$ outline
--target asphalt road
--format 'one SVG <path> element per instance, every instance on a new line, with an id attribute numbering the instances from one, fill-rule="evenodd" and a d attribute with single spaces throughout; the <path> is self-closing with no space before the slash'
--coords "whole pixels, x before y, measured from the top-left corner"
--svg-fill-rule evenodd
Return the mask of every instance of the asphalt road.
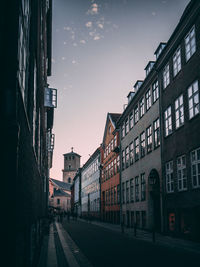
<path id="1" fill-rule="evenodd" d="M 112 266 L 116 267 L 135 266 L 145 267 L 150 266 L 162 267 L 169 266 L 183 267 L 184 266 L 191 267 L 196 266 L 200 267 L 200 256 L 195 253 L 183 251 L 173 248 L 160 246 L 156 244 L 131 238 L 123 234 L 106 229 L 90 223 L 79 221 L 75 221 L 71 220 L 68 224 L 67 220 L 63 221 L 63 226 L 79 248 L 92 264 L 95 267 L 103 267 Z"/>

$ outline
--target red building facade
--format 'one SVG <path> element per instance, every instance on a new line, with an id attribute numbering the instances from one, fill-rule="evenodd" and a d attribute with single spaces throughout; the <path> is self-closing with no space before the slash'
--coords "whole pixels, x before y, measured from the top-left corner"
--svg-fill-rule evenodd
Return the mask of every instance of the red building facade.
<path id="1" fill-rule="evenodd" d="M 108 113 L 105 127 L 103 141 L 101 151 L 101 162 L 102 166 L 101 183 L 101 219 L 104 221 L 114 223 L 120 223 L 120 166 L 119 143 L 119 133 L 116 129 L 116 123 L 119 118 L 121 114 L 115 113 Z"/>

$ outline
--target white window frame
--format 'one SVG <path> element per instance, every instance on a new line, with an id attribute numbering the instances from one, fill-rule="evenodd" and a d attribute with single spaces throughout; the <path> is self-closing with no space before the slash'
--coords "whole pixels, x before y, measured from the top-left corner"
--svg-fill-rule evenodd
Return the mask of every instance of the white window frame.
<path id="1" fill-rule="evenodd" d="M 165 164 L 166 178 L 166 191 L 167 193 L 171 193 L 174 192 L 174 186 L 173 171 L 173 161 L 170 161 Z"/>
<path id="2" fill-rule="evenodd" d="M 186 36 L 185 39 L 185 56 L 186 62 L 189 60 L 196 51 L 196 45 L 195 30 L 195 26 L 193 26 Z"/>
<path id="3" fill-rule="evenodd" d="M 175 52 L 173 56 L 173 73 L 174 77 L 178 74 L 181 69 L 181 50 L 180 45 Z"/>
<path id="4" fill-rule="evenodd" d="M 189 119 L 191 119 L 195 116 L 200 113 L 200 106 L 199 95 L 199 91 L 198 80 L 196 80 L 196 81 L 192 83 L 188 89 L 188 99 L 189 115 Z"/>
<path id="5" fill-rule="evenodd" d="M 187 156 L 183 155 L 177 158 L 177 174 L 178 186 L 178 190 L 181 191 L 187 190 L 187 181 L 186 164 L 186 157 Z"/>
<path id="6" fill-rule="evenodd" d="M 184 125 L 184 109 L 183 98 L 183 94 L 181 94 L 175 101 L 175 119 L 176 129 L 177 129 L 183 125 Z"/>
<path id="7" fill-rule="evenodd" d="M 154 104 L 159 97 L 159 91 L 158 80 L 156 80 L 152 85 L 152 100 Z"/>
<path id="8" fill-rule="evenodd" d="M 164 89 L 169 85 L 170 81 L 170 76 L 169 67 L 169 63 L 167 63 L 163 70 L 163 87 Z"/>
<path id="9" fill-rule="evenodd" d="M 171 106 L 170 106 L 165 110 L 164 115 L 164 123 L 165 133 L 165 137 L 169 136 L 172 132 L 172 117 Z"/>
<path id="10" fill-rule="evenodd" d="M 145 114 L 145 107 L 144 98 L 143 96 L 139 103 L 140 111 L 140 118 L 144 116 L 143 115 Z"/>
<path id="11" fill-rule="evenodd" d="M 145 96 L 146 104 L 146 111 L 150 109 L 151 105 L 151 90 L 150 89 L 146 92 Z"/>
<path id="12" fill-rule="evenodd" d="M 200 147 L 192 151 L 190 156 L 191 158 L 191 170 L 192 184 L 193 188 L 199 188 L 200 186 Z"/>

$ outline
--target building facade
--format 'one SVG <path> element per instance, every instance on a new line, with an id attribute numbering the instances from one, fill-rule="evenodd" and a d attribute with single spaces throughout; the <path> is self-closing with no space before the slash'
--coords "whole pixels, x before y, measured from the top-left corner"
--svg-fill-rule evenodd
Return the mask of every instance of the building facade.
<path id="1" fill-rule="evenodd" d="M 120 152 L 121 158 L 121 202 L 122 222 L 128 227 L 133 227 L 135 223 L 138 228 L 148 229 L 150 230 L 154 228 L 159 232 L 161 229 L 161 212 L 162 208 L 161 191 L 162 186 L 161 177 L 161 163 L 160 140 L 159 95 L 159 93 L 157 73 L 154 68 L 155 61 L 150 61 L 145 68 L 146 72 L 146 77 L 144 81 L 138 80 L 134 86 L 134 91 L 128 94 L 128 104 L 116 125 L 120 128 L 120 138 L 121 148 Z"/>
<path id="2" fill-rule="evenodd" d="M 157 66 L 157 70 L 159 74 L 159 82 L 161 93 L 161 108 L 162 150 L 163 190 L 164 192 L 163 200 L 164 216 L 164 223 L 165 231 L 193 239 L 200 240 L 200 138 L 200 1 L 191 1 L 184 11 L 180 21 L 159 57 Z"/>
<path id="3" fill-rule="evenodd" d="M 49 208 L 52 209 L 59 211 L 67 211 L 65 212 L 71 211 L 71 185 L 68 183 L 62 182 L 62 181 L 51 178 L 49 180 Z"/>
<path id="4" fill-rule="evenodd" d="M 62 170 L 63 174 L 63 182 L 69 183 L 72 184 L 77 171 L 80 167 L 80 158 L 81 156 L 76 153 L 73 152 L 73 148 L 72 147 L 72 151 L 63 155 L 64 157 L 64 169 Z"/>
<path id="5" fill-rule="evenodd" d="M 95 152 L 91 155 L 87 162 L 83 165 L 82 169 L 81 180 L 81 213 L 82 217 L 85 217 L 99 219 L 100 217 L 100 176 L 101 172 L 100 167 L 100 148 L 97 148 Z"/>
<path id="6" fill-rule="evenodd" d="M 101 163 L 102 167 L 101 182 L 101 218 L 103 221 L 120 224 L 120 177 L 119 173 L 120 169 L 119 143 L 119 133 L 116 128 L 116 123 L 119 118 L 121 114 L 115 113 L 108 113 L 107 116 L 104 133 L 103 141 L 101 147 Z"/>
<path id="7" fill-rule="evenodd" d="M 46 77 L 51 75 L 51 43 L 52 1 L 41 0 L 35 1 L 21 0 L 15 2 L 11 5 L 5 2 L 4 9 L 2 9 L 1 22 L 3 22 L 2 33 L 3 39 L 1 43 L 1 51 L 3 51 L 2 63 L 4 67 L 3 74 L 1 78 L 1 88 L 0 97 L 1 107 L 0 114 L 2 122 L 3 130 L 1 134 L 1 145 L 3 158 L 1 162 L 2 168 L 2 173 L 5 173 L 4 177 L 8 184 L 13 184 L 13 191 L 8 194 L 14 210 L 9 211 L 12 217 L 6 216 L 8 221 L 12 221 L 14 232 L 11 238 L 16 237 L 15 252 L 9 250 L 9 254 L 16 255 L 15 264 L 8 264 L 14 257 L 7 258 L 7 266 L 36 266 L 36 264 L 44 231 L 45 219 L 48 209 L 48 190 L 49 168 L 51 168 L 54 138 L 52 132 L 54 107 L 56 107 L 56 90 L 49 88 Z"/>
<path id="8" fill-rule="evenodd" d="M 73 210 L 76 215 L 80 217 L 81 215 L 81 177 L 82 171 L 81 173 L 81 168 L 79 168 L 74 178 L 74 182 L 73 180 L 74 186 L 74 205 Z"/>

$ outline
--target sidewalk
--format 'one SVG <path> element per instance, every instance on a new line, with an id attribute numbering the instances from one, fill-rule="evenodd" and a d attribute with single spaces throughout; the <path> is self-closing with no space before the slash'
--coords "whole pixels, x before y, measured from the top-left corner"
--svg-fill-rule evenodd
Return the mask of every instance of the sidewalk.
<path id="1" fill-rule="evenodd" d="M 155 233 L 155 243 L 160 245 L 183 250 L 194 252 L 200 254 L 200 243 L 173 237 L 163 235 L 159 233 Z M 136 236 L 135 236 L 133 228 L 128 228 L 124 227 L 124 234 L 130 236 L 128 237 L 133 238 L 153 243 L 153 236 L 151 232 L 146 231 L 139 229 L 138 228 L 136 232 Z M 121 227 L 122 226 L 103 222 L 94 221 L 90 222 L 88 222 L 98 226 L 106 228 L 113 231 L 121 232 Z M 86 222 L 86 221 L 82 219 L 78 219 L 84 222 Z"/>
<path id="2" fill-rule="evenodd" d="M 93 267 L 92 266 L 88 260 L 76 245 L 67 232 L 63 228 L 61 223 L 55 221 L 55 222 L 51 223 L 49 227 L 49 234 L 47 234 L 44 238 L 40 256 L 39 262 L 37 267 L 89 267 Z"/>

